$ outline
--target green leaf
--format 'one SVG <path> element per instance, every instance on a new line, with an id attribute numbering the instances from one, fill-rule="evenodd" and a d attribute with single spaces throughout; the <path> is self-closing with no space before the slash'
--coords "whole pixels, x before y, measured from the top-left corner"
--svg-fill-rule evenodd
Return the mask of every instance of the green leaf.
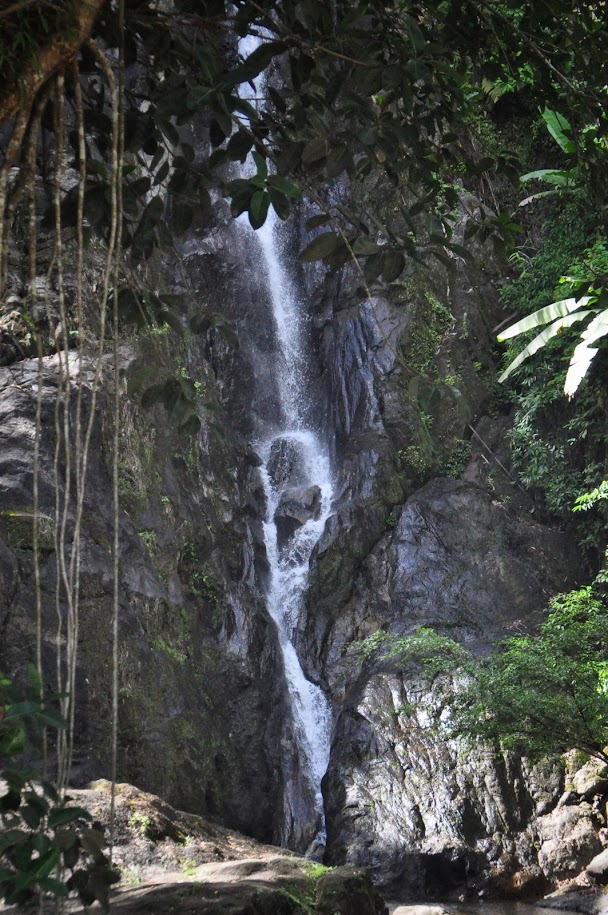
<path id="1" fill-rule="evenodd" d="M 566 134 L 571 131 L 571 125 L 565 117 L 557 112 L 545 107 L 542 116 L 551 135 L 556 141 L 562 150 L 568 154 L 572 154 L 576 153 L 576 145 Z"/>
<path id="2" fill-rule="evenodd" d="M 70 894 L 68 888 L 64 883 L 54 878 L 46 877 L 39 880 L 39 885 L 42 890 L 55 896 L 65 898 Z"/>
<path id="3" fill-rule="evenodd" d="M 302 196 L 302 190 L 293 181 L 277 175 L 271 175 L 268 179 L 268 185 L 274 188 L 286 196 L 293 199 L 300 199 Z"/>
<path id="4" fill-rule="evenodd" d="M 581 342 L 575 347 L 566 376 L 564 387 L 565 394 L 570 398 L 575 394 L 588 371 L 591 363 L 598 351 L 598 347 L 591 347 L 591 345 L 608 334 L 608 309 L 605 309 L 594 318 L 583 332 L 581 336 Z"/>
<path id="5" fill-rule="evenodd" d="M 212 170 L 219 166 L 224 164 L 230 160 L 230 156 L 227 149 L 217 149 L 209 156 L 208 163 L 208 167 Z"/>
<path id="6" fill-rule="evenodd" d="M 171 122 L 167 120 L 159 120 L 159 126 L 169 143 L 176 147 L 179 143 L 179 135 L 177 130 Z"/>
<path id="7" fill-rule="evenodd" d="M 269 66 L 274 57 L 281 53 L 286 49 L 286 45 L 282 42 L 278 41 L 272 41 L 262 44 L 249 55 L 242 64 L 229 73 L 222 76 L 222 83 L 227 86 L 235 86 L 241 83 L 252 81 L 264 70 Z"/>
<path id="8" fill-rule="evenodd" d="M 277 174 L 282 175 L 289 174 L 296 170 L 300 165 L 302 161 L 302 154 L 303 144 L 299 142 L 292 142 L 285 145 L 277 160 Z"/>
<path id="9" fill-rule="evenodd" d="M 307 231 L 311 231 L 324 225 L 331 221 L 332 216 L 324 214 L 320 214 L 311 217 L 306 220 L 305 224 L 305 228 Z"/>
<path id="10" fill-rule="evenodd" d="M 510 364 L 506 370 L 499 378 L 499 382 L 503 382 L 507 378 L 527 359 L 533 355 L 547 343 L 551 339 L 561 332 L 563 328 L 568 327 L 575 323 L 594 313 L 588 310 L 583 310 L 565 316 L 556 320 L 547 328 L 534 338 Z"/>
<path id="11" fill-rule="evenodd" d="M 325 170 L 328 177 L 332 178 L 336 178 L 345 170 L 352 166 L 352 156 L 350 151 L 345 145 L 341 144 L 331 149 L 326 162 Z"/>
<path id="12" fill-rule="evenodd" d="M 302 152 L 302 162 L 307 165 L 309 165 L 318 162 L 326 157 L 327 153 L 327 143 L 324 137 L 316 137 L 306 144 Z"/>
<path id="13" fill-rule="evenodd" d="M 497 338 L 499 342 L 503 342 L 524 332 L 570 314 L 578 309 L 583 309 L 593 301 L 592 297 L 585 296 L 580 299 L 570 298 L 558 301 L 542 308 L 520 320 L 499 334 Z"/>
<path id="14" fill-rule="evenodd" d="M 383 264 L 384 254 L 375 254 L 367 258 L 364 268 L 364 277 L 367 283 L 372 283 L 379 277 L 383 269 Z"/>
<path id="15" fill-rule="evenodd" d="M 563 170 L 549 169 L 541 169 L 526 174 L 520 177 L 520 183 L 527 183 L 528 181 L 537 179 L 556 186 L 567 186 L 575 183 L 579 176 L 578 169 Z"/>
<path id="16" fill-rule="evenodd" d="M 245 161 L 246 158 L 253 145 L 253 138 L 246 130 L 239 129 L 231 138 L 226 149 L 231 160 L 236 160 Z"/>
<path id="17" fill-rule="evenodd" d="M 270 198 L 269 194 L 261 190 L 257 190 L 252 196 L 249 206 L 249 221 L 253 229 L 258 229 L 265 223 L 270 203 Z"/>
<path id="18" fill-rule="evenodd" d="M 353 251 L 356 255 L 367 256 L 375 255 L 383 252 L 382 246 L 377 245 L 370 237 L 361 236 L 354 241 L 353 246 Z"/>
<path id="19" fill-rule="evenodd" d="M 382 278 L 387 283 L 393 282 L 400 276 L 405 267 L 405 257 L 401 252 L 392 250 L 386 250 L 383 255 Z"/>
<path id="20" fill-rule="evenodd" d="M 159 222 L 163 215 L 164 211 L 164 202 L 160 195 L 155 195 L 150 201 L 145 208 L 140 221 L 140 225 L 154 226 Z"/>
<path id="21" fill-rule="evenodd" d="M 51 799 L 54 803 L 58 803 L 59 797 L 57 790 L 53 784 L 47 781 L 41 781 L 40 785 L 45 795 Z"/>
<path id="22" fill-rule="evenodd" d="M 181 234 L 187 231 L 192 225 L 194 218 L 194 210 L 189 205 L 181 204 L 177 204 L 174 200 L 172 208 L 173 225 L 177 233 Z"/>
<path id="23" fill-rule="evenodd" d="M 268 165 L 266 160 L 264 156 L 257 150 L 252 153 L 252 158 L 256 166 L 257 173 L 263 177 L 266 177 L 268 173 Z"/>
<path id="24" fill-rule="evenodd" d="M 18 791 L 10 790 L 1 796 L 0 797 L 0 812 L 5 813 L 18 810 L 21 804 L 21 795 Z"/>
<path id="25" fill-rule="evenodd" d="M 154 177 L 154 186 L 161 184 L 166 178 L 169 172 L 169 162 L 165 161 L 160 167 L 156 173 Z"/>
<path id="26" fill-rule="evenodd" d="M 25 744 L 25 730 L 21 727 L 13 727 L 0 737 L 0 758 L 14 755 L 23 751 Z"/>
<path id="27" fill-rule="evenodd" d="M 61 854 L 58 849 L 52 849 L 46 854 L 38 859 L 34 872 L 35 877 L 39 879 L 47 878 L 52 871 L 56 868 L 60 860 Z"/>
<path id="28" fill-rule="evenodd" d="M 73 822 L 80 820 L 91 821 L 91 816 L 85 809 L 77 807 L 66 807 L 56 809 L 51 812 L 48 818 L 48 822 L 49 828 L 55 828 Z"/>
<path id="29" fill-rule="evenodd" d="M 291 206 L 287 197 L 283 194 L 272 187 L 269 187 L 268 191 L 272 205 L 278 217 L 282 220 L 288 219 L 291 211 Z"/>
<path id="30" fill-rule="evenodd" d="M 333 232 L 328 232 L 319 235 L 310 242 L 299 255 L 299 259 L 303 262 L 313 262 L 324 258 L 330 255 L 337 248 L 339 239 Z"/>

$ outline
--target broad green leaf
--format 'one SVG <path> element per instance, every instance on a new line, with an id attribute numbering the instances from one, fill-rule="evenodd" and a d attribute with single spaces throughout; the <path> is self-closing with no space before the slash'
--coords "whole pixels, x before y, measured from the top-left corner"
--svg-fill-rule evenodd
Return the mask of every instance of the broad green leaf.
<path id="1" fill-rule="evenodd" d="M 181 233 L 185 232 L 191 227 L 194 217 L 194 212 L 192 208 L 185 204 L 178 204 L 174 202 L 172 209 L 172 221 L 176 232 Z"/>
<path id="2" fill-rule="evenodd" d="M 252 154 L 252 157 L 255 163 L 257 169 L 257 173 L 263 177 L 266 177 L 268 173 L 268 165 L 267 161 L 263 155 L 259 151 L 255 150 Z"/>
<path id="3" fill-rule="evenodd" d="M 356 255 L 367 256 L 375 255 L 383 252 L 382 247 L 377 245 L 370 237 L 358 237 L 353 244 L 353 251 Z"/>
<path id="4" fill-rule="evenodd" d="M 570 298 L 555 302 L 529 315 L 512 325 L 497 336 L 498 342 L 503 342 L 522 333 L 565 316 L 577 310 L 586 308 L 592 301 L 592 297 L 585 296 L 580 299 Z"/>
<path id="5" fill-rule="evenodd" d="M 91 821 L 91 816 L 85 809 L 77 807 L 66 807 L 56 809 L 51 812 L 48 819 L 48 824 L 50 828 L 54 828 L 79 820 L 84 820 Z"/>
<path id="6" fill-rule="evenodd" d="M 558 186 L 566 186 L 575 182 L 578 177 L 578 169 L 565 170 L 547 169 L 540 169 L 526 174 L 520 177 L 520 182 L 523 183 L 536 179 L 545 181 L 546 183 Z"/>
<path id="7" fill-rule="evenodd" d="M 270 202 L 270 198 L 269 194 L 261 190 L 254 192 L 249 205 L 249 220 L 253 229 L 257 229 L 264 225 L 267 215 Z"/>
<path id="8" fill-rule="evenodd" d="M 253 137 L 246 131 L 240 128 L 231 138 L 228 144 L 227 151 L 231 160 L 239 160 L 244 161 L 253 144 Z"/>
<path id="9" fill-rule="evenodd" d="M 313 262 L 324 258 L 330 255 L 337 248 L 339 239 L 333 232 L 327 232 L 319 235 L 311 241 L 299 255 L 299 259 L 304 262 Z"/>
<path id="10" fill-rule="evenodd" d="M 22 751 L 25 745 L 25 731 L 22 727 L 18 726 L 9 730 L 0 737 L 0 757 L 11 756 Z"/>
<path id="11" fill-rule="evenodd" d="M 327 154 L 327 144 L 325 138 L 320 137 L 316 137 L 305 145 L 302 154 L 302 161 L 308 165 L 319 161 L 325 158 Z"/>
<path id="12" fill-rule="evenodd" d="M 388 249 L 383 253 L 382 258 L 383 267 L 382 268 L 382 278 L 386 283 L 390 283 L 397 279 L 401 274 L 405 266 L 405 260 L 404 256 L 401 252 Z"/>
<path id="13" fill-rule="evenodd" d="M 222 76 L 222 83 L 226 86 L 235 86 L 242 83 L 253 81 L 269 65 L 273 58 L 284 51 L 286 46 L 283 42 L 277 41 L 271 41 L 260 45 L 244 60 L 242 64 L 229 73 Z"/>
<path id="14" fill-rule="evenodd" d="M 549 132 L 564 152 L 571 154 L 576 153 L 576 145 L 566 134 L 571 131 L 571 125 L 565 117 L 557 112 L 545 107 L 542 116 Z"/>
<path id="15" fill-rule="evenodd" d="M 291 207 L 288 198 L 283 194 L 272 187 L 269 187 L 268 191 L 272 205 L 278 217 L 282 220 L 286 220 L 289 216 L 291 211 Z"/>
<path id="16" fill-rule="evenodd" d="M 42 890 L 58 897 L 66 897 L 70 894 L 68 888 L 65 884 L 54 878 L 46 877 L 39 880 L 39 885 Z"/>
<path id="17" fill-rule="evenodd" d="M 324 225 L 331 221 L 331 216 L 324 214 L 320 214 L 311 217 L 305 221 L 305 227 L 307 231 L 311 231 Z"/>
<path id="18" fill-rule="evenodd" d="M 569 398 L 573 396 L 588 371 L 592 361 L 598 351 L 598 347 L 591 347 L 591 345 L 608 334 L 608 309 L 605 309 L 594 318 L 583 332 L 581 336 L 581 341 L 575 348 L 565 380 L 564 391 Z"/>
<path id="19" fill-rule="evenodd" d="M 65 826 L 66 823 L 72 823 L 76 820 L 91 820 L 91 814 L 82 807 L 59 807 L 49 813 L 49 829 L 55 829 L 59 826 Z"/>
<path id="20" fill-rule="evenodd" d="M 540 349 L 551 339 L 561 332 L 563 328 L 568 327 L 575 323 L 594 313 L 588 310 L 582 311 L 573 313 L 558 319 L 534 338 L 510 364 L 506 370 L 499 378 L 499 382 L 503 382 L 508 377 L 527 359 L 534 354 Z"/>
<path id="21" fill-rule="evenodd" d="M 286 196 L 294 199 L 298 199 L 302 197 L 302 193 L 299 187 L 292 181 L 277 175 L 271 175 L 268 179 L 268 184 Z"/>

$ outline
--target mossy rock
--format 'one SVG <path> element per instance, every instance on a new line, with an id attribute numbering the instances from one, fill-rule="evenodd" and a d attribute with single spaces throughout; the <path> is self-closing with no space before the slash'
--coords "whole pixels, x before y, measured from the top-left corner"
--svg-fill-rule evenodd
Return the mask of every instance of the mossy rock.
<path id="1" fill-rule="evenodd" d="M 6 541 L 13 550 L 28 551 L 33 551 L 34 532 L 33 527 L 33 513 L 28 511 L 18 511 L 8 510 L 3 513 Z M 53 519 L 45 515 L 40 515 L 38 537 L 39 551 L 44 552 L 52 552 L 55 547 L 55 523 Z"/>

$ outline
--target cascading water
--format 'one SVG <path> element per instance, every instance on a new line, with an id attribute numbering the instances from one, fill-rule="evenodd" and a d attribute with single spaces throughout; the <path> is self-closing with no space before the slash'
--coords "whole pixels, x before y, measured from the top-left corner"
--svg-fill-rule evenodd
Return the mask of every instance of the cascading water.
<path id="1" fill-rule="evenodd" d="M 329 451 L 308 418 L 312 405 L 308 400 L 303 304 L 297 295 L 282 260 L 277 219 L 271 207 L 264 226 L 255 233 L 261 247 L 275 329 L 276 345 L 272 383 L 276 386 L 279 415 L 274 419 L 272 431 L 263 430 L 256 447 L 263 464 L 260 469 L 266 501 L 264 536 L 270 572 L 266 606 L 277 627 L 292 715 L 291 726 L 299 768 L 297 785 L 293 779 L 286 779 L 283 813 L 280 838 L 284 844 L 298 844 L 317 857 L 324 848 L 326 839 L 321 781 L 329 762 L 331 720 L 331 709 L 320 687 L 306 679 L 293 642 L 308 580 L 310 558 L 330 514 L 333 489 Z M 259 40 L 248 38 L 241 43 L 240 51 L 245 56 L 256 48 Z M 240 217 L 240 224 L 251 232 L 245 217 Z M 299 800 L 289 795 L 299 791 Z M 306 823 L 295 822 L 302 817 Z"/>

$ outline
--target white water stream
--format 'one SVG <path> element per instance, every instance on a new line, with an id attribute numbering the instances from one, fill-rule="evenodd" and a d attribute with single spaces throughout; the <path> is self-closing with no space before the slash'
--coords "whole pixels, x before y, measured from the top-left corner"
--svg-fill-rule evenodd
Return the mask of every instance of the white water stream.
<path id="1" fill-rule="evenodd" d="M 266 502 L 264 536 L 270 571 L 267 608 L 277 627 L 291 707 L 300 775 L 308 782 L 314 799 L 317 834 L 310 837 L 309 850 L 317 854 L 325 845 L 326 836 L 321 781 L 329 763 L 331 720 L 331 709 L 320 687 L 306 679 L 294 643 L 294 637 L 300 617 L 309 576 L 309 560 L 330 514 L 334 486 L 328 449 L 307 418 L 311 410 L 306 369 L 305 324 L 304 304 L 298 295 L 282 261 L 276 216 L 271 206 L 265 224 L 256 233 L 261 249 L 275 328 L 277 346 L 273 372 L 281 414 L 277 416 L 274 432 L 255 444 L 262 462 L 261 472 Z M 287 531 L 276 523 L 282 511 L 294 509 L 299 518 Z M 249 37 L 241 43 L 240 52 L 246 57 L 259 42 Z M 286 820 L 293 806 L 284 798 Z M 238 221 L 251 232 L 245 213 Z M 242 171 L 245 176 L 251 166 L 248 162 Z"/>

